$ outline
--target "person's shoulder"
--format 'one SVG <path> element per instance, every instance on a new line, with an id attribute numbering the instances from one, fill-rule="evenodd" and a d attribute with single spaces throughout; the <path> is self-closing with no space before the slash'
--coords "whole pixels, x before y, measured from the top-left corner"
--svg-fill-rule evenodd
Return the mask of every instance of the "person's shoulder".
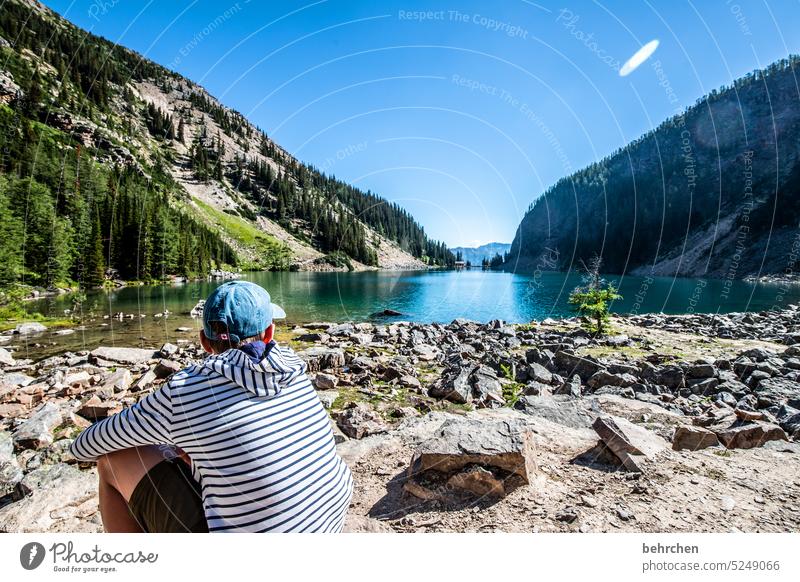
<path id="1" fill-rule="evenodd" d="M 164 385 L 173 391 L 182 387 L 188 384 L 193 384 L 196 380 L 208 375 L 209 370 L 200 363 L 194 363 L 173 374 Z"/>

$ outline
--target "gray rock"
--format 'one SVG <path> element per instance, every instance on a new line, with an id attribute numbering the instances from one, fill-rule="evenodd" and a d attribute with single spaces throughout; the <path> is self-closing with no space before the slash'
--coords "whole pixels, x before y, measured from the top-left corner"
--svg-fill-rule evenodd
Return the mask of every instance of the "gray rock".
<path id="1" fill-rule="evenodd" d="M 37 322 L 30 322 L 26 323 L 22 323 L 17 325 L 13 333 L 22 335 L 26 335 L 42 333 L 48 329 L 45 325 Z"/>
<path id="2" fill-rule="evenodd" d="M 544 366 L 535 362 L 529 365 L 528 370 L 528 379 L 545 384 L 550 384 L 553 380 L 553 376 L 551 372 L 547 370 Z"/>
<path id="3" fill-rule="evenodd" d="M 683 371 L 679 366 L 669 365 L 663 367 L 657 371 L 655 380 L 657 384 L 665 386 L 671 390 L 676 390 L 682 388 L 685 380 Z"/>
<path id="4" fill-rule="evenodd" d="M 179 348 L 175 345 L 171 343 L 164 343 L 159 351 L 161 356 L 165 358 L 170 358 L 178 353 Z"/>
<path id="5" fill-rule="evenodd" d="M 102 382 L 104 390 L 109 390 L 113 393 L 118 393 L 127 391 L 130 387 L 133 381 L 130 371 L 126 368 L 118 368 Z"/>
<path id="6" fill-rule="evenodd" d="M 468 364 L 452 368 L 445 372 L 441 379 L 433 384 L 429 392 L 430 396 L 437 398 L 443 398 L 458 403 L 466 403 L 471 400 L 472 388 L 470 381 L 470 377 L 476 366 Z"/>
<path id="7" fill-rule="evenodd" d="M 714 446 L 718 446 L 720 444 L 716 434 L 711 431 L 701 427 L 684 425 L 677 427 L 673 439 L 672 446 L 673 450 L 689 450 L 694 451 Z"/>
<path id="8" fill-rule="evenodd" d="M 555 364 L 561 370 L 565 372 L 568 377 L 574 374 L 579 375 L 584 382 L 588 381 L 591 376 L 604 368 L 602 365 L 595 361 L 562 351 L 558 351 L 555 355 Z"/>
<path id="9" fill-rule="evenodd" d="M 0 531 L 11 533 L 67 533 L 100 532 L 102 528 L 98 513 L 97 486 L 97 476 L 95 470 L 83 471 L 71 465 L 62 464 L 44 466 L 31 472 L 19 483 L 18 489 L 27 496 L 0 509 Z"/>
<path id="10" fill-rule="evenodd" d="M 339 369 L 345 366 L 345 356 L 343 350 L 337 348 L 313 347 L 297 354 L 307 362 L 308 371 L 315 372 L 331 369 Z"/>
<path id="11" fill-rule="evenodd" d="M 63 420 L 63 412 L 57 405 L 51 402 L 46 402 L 39 407 L 27 420 L 14 431 L 13 436 L 14 443 L 18 448 L 27 449 L 40 449 L 53 443 L 53 430 L 61 424 Z"/>
<path id="12" fill-rule="evenodd" d="M 23 477 L 23 473 L 14 454 L 14 448 L 12 438 L 10 434 L 0 430 L 0 497 L 4 497 L 12 492 Z"/>
<path id="13" fill-rule="evenodd" d="M 555 392 L 555 394 L 564 395 L 574 398 L 579 398 L 582 393 L 582 386 L 580 377 L 576 373 L 567 381 L 562 384 Z"/>
<path id="14" fill-rule="evenodd" d="M 0 347 L 0 365 L 9 366 L 14 366 L 16 362 L 9 351 L 4 348 Z"/>
<path id="15" fill-rule="evenodd" d="M 606 370 L 600 370 L 592 375 L 587 382 L 590 388 L 596 390 L 604 386 L 627 387 L 631 386 L 637 382 L 636 378 L 630 374 L 615 374 L 611 373 Z"/>
<path id="16" fill-rule="evenodd" d="M 340 413 L 337 418 L 337 424 L 344 434 L 351 438 L 360 439 L 370 435 L 383 433 L 388 431 L 388 427 L 379 415 L 368 405 L 364 403 L 357 403 Z"/>
<path id="17" fill-rule="evenodd" d="M 716 376 L 717 372 L 714 366 L 708 363 L 697 363 L 689 367 L 686 372 L 686 377 L 694 379 L 701 379 L 712 378 Z"/>
<path id="18" fill-rule="evenodd" d="M 316 374 L 313 381 L 315 388 L 319 390 L 333 390 L 337 386 L 339 381 L 337 377 L 333 375 L 320 372 Z"/>
<path id="19" fill-rule="evenodd" d="M 793 381 L 783 378 L 763 378 L 754 388 L 754 394 L 758 400 L 758 407 L 763 408 L 795 401 L 800 402 L 800 382 Z M 756 371 L 750 375 L 762 374 L 762 372 Z"/>
<path id="20" fill-rule="evenodd" d="M 543 384 L 539 382 L 532 381 L 532 382 L 527 383 L 523 389 L 522 393 L 527 396 L 549 396 L 552 392 L 552 387 L 546 384 Z"/>
<path id="21" fill-rule="evenodd" d="M 182 370 L 183 366 L 180 362 L 161 358 L 154 368 L 153 371 L 158 379 L 165 379 Z"/>
<path id="22" fill-rule="evenodd" d="M 668 446 L 665 440 L 653 433 L 622 418 L 609 416 L 597 418 L 592 426 L 605 444 L 620 460 L 625 468 L 631 471 L 644 472 L 644 461 L 653 459 Z"/>
<path id="23" fill-rule="evenodd" d="M 540 417 L 555 423 L 572 428 L 589 428 L 596 414 L 592 414 L 587 404 L 582 400 L 564 396 L 543 397 L 539 396 L 523 396 L 518 400 L 516 408 L 526 414 L 535 417 Z"/>
<path id="24" fill-rule="evenodd" d="M 491 408 L 503 405 L 505 401 L 502 394 L 503 394 L 502 386 L 494 370 L 486 366 L 479 366 L 473 373 L 470 379 L 472 384 L 473 394 L 477 406 L 487 408 Z"/>
<path id="25" fill-rule="evenodd" d="M 465 419 L 448 419 L 433 437 L 422 442 L 416 449 L 409 468 L 409 476 L 414 478 L 428 471 L 434 471 L 448 475 L 458 472 L 468 465 L 478 465 L 487 468 L 499 469 L 506 474 L 520 476 L 525 484 L 529 483 L 536 472 L 536 464 L 533 433 L 527 425 L 518 419 L 502 420 Z"/>
<path id="26" fill-rule="evenodd" d="M 716 432 L 719 439 L 725 447 L 731 449 L 735 448 L 744 449 L 748 449 L 763 446 L 764 443 L 774 440 L 781 440 L 788 441 L 788 437 L 781 427 L 772 424 L 761 422 L 753 423 L 738 423 L 727 429 L 721 430 Z"/>
<path id="27" fill-rule="evenodd" d="M 119 347 L 102 346 L 97 348 L 90 353 L 91 358 L 95 361 L 100 360 L 129 365 L 140 364 L 147 362 L 155 357 L 154 350 L 137 348 Z"/>

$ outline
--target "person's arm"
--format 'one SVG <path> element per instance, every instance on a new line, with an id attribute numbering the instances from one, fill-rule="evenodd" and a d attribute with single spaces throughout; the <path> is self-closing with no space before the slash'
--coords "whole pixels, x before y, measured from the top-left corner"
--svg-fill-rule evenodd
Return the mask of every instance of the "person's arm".
<path id="1" fill-rule="evenodd" d="M 153 392 L 134 405 L 85 429 L 70 446 L 70 451 L 74 457 L 81 461 L 94 461 L 100 456 L 117 451 L 138 446 L 164 444 L 171 444 L 170 428 L 172 412 L 169 384 L 165 384 L 162 388 Z"/>

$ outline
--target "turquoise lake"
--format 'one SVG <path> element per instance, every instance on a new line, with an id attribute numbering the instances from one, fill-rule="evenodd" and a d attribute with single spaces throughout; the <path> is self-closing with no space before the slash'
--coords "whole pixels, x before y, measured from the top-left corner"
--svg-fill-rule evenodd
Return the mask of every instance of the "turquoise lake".
<path id="1" fill-rule="evenodd" d="M 319 321 L 370 321 L 372 314 L 388 308 L 400 312 L 403 316 L 384 318 L 379 321 L 408 320 L 423 322 L 449 322 L 458 317 L 484 322 L 493 319 L 520 322 L 573 315 L 567 300 L 570 291 L 582 282 L 579 274 L 546 273 L 536 276 L 474 270 L 455 271 L 359 272 L 350 273 L 264 272 L 245 273 L 244 278 L 264 286 L 287 312 L 289 324 Z M 70 335 L 60 336 L 50 332 L 18 340 L 16 348 L 32 357 L 39 357 L 64 350 L 90 349 L 99 344 L 157 346 L 164 342 L 196 338 L 199 322 L 189 316 L 190 309 L 221 282 L 203 281 L 172 285 L 126 287 L 114 291 L 89 293 L 82 307 L 85 324 Z M 607 280 L 617 282 L 624 299 L 613 304 L 613 311 L 620 313 L 663 313 L 761 311 L 800 301 L 800 285 L 757 284 L 711 280 L 607 276 Z M 62 317 L 72 304 L 67 296 L 38 300 L 36 307 L 49 315 Z M 112 316 L 121 312 L 128 316 L 120 320 Z M 168 317 L 153 317 L 165 311 L 170 312 Z"/>

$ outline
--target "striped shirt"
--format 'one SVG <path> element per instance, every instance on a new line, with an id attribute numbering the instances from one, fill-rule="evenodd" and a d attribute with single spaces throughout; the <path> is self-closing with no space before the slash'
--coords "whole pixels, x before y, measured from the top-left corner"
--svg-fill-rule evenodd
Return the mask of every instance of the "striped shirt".
<path id="1" fill-rule="evenodd" d="M 210 357 L 177 373 L 160 388 L 125 410 L 87 428 L 73 443 L 70 450 L 78 460 L 91 461 L 104 454 L 137 446 L 167 444 L 178 446 L 191 457 L 193 475 L 201 486 L 204 509 L 210 532 L 341 532 L 352 494 L 352 477 L 348 467 L 337 454 L 329 417 L 307 376 L 305 363 L 290 349 L 273 343 L 262 359 L 257 361 L 236 348 Z"/>

